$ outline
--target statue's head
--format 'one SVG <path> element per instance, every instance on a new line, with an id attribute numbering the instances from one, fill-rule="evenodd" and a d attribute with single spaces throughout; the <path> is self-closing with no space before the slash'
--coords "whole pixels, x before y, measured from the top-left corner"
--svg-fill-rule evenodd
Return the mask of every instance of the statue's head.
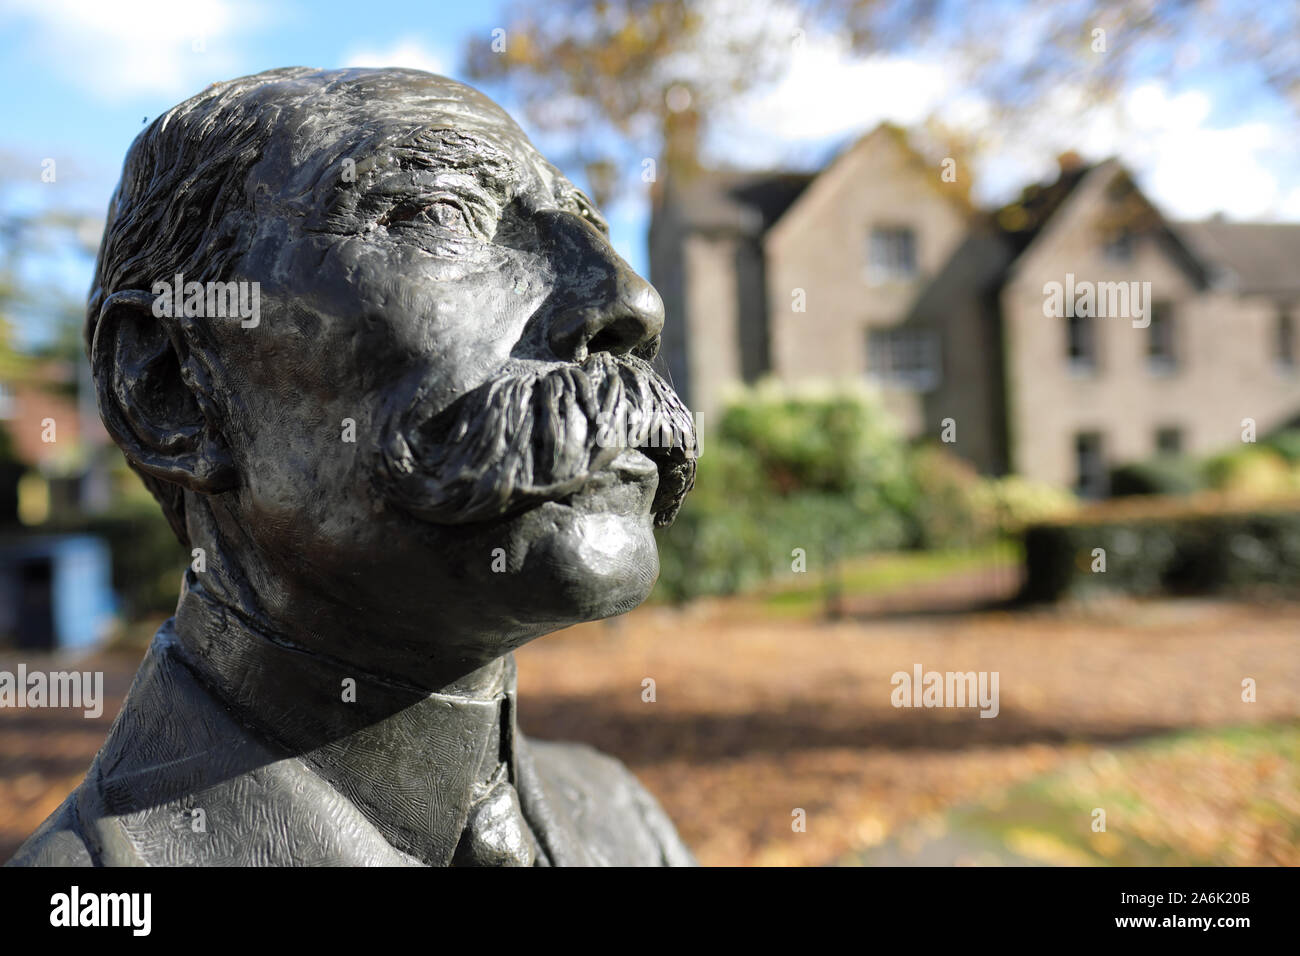
<path id="1" fill-rule="evenodd" d="M 624 612 L 645 599 L 659 571 L 652 528 L 670 522 L 694 478 L 694 435 L 690 417 L 669 385 L 651 369 L 664 317 L 659 295 L 615 254 L 599 213 L 494 103 L 460 83 L 412 70 L 312 70 L 293 67 L 215 85 L 154 121 L 132 145 L 110 209 L 87 313 L 86 335 L 102 418 L 188 548 L 202 548 L 221 593 L 271 622 L 298 621 L 303 634 L 350 632 L 397 655 L 455 653 L 462 661 L 488 660 L 556 627 Z"/>

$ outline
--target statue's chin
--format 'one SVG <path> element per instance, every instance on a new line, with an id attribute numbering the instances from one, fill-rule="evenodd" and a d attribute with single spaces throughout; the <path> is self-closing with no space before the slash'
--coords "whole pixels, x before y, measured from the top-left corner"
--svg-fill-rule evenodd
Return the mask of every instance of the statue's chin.
<path id="1" fill-rule="evenodd" d="M 530 514 L 536 521 L 519 582 L 530 591 L 526 602 L 547 620 L 577 623 L 625 613 L 642 603 L 649 595 L 658 576 L 659 566 L 649 511 L 638 514 L 586 510 L 569 504 L 547 503 Z"/>

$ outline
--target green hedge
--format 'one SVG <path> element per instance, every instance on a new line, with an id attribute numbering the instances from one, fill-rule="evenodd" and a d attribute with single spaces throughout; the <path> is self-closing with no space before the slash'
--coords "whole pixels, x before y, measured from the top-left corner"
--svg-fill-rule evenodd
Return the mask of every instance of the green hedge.
<path id="1" fill-rule="evenodd" d="M 1200 461 L 1182 456 L 1161 456 L 1148 460 L 1119 466 L 1111 471 L 1110 489 L 1112 496 L 1187 494 L 1203 489 L 1206 483 L 1204 469 Z"/>
<path id="2" fill-rule="evenodd" d="M 1127 517 L 1102 517 L 1030 526 L 1024 533 L 1025 577 L 1022 598 L 1032 601 L 1048 601 L 1100 592 L 1137 595 L 1266 592 L 1289 595 L 1300 593 L 1300 502 L 1280 506 L 1212 512 L 1190 508 L 1159 515 Z M 1093 571 L 1096 548 L 1105 549 L 1105 572 Z"/>
<path id="3" fill-rule="evenodd" d="M 1015 477 L 988 479 L 940 444 L 907 447 L 874 393 L 855 386 L 792 386 L 768 381 L 735 394 L 710 434 L 704 437 L 696 484 L 672 528 L 658 533 L 661 570 L 656 596 L 662 600 L 681 601 L 704 595 L 736 593 L 791 570 L 797 548 L 809 573 L 824 572 L 841 558 L 903 548 L 964 549 L 981 546 L 1024 526 L 1075 509 L 1075 499 L 1067 492 Z"/>

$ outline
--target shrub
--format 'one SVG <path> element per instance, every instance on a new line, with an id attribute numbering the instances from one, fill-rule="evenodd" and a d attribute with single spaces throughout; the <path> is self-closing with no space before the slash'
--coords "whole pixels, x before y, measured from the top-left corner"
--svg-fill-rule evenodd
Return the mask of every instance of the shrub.
<path id="1" fill-rule="evenodd" d="M 924 548 L 970 547 L 984 544 L 1009 533 L 1017 533 L 1027 524 L 1069 514 L 1075 510 L 1078 502 L 1072 493 L 1057 486 L 1012 475 L 997 478 L 981 477 L 969 463 L 934 445 L 924 445 L 915 450 L 911 461 L 916 493 L 910 517 L 915 527 L 914 543 Z"/>
<path id="2" fill-rule="evenodd" d="M 911 458 L 911 471 L 915 495 L 908 515 L 913 525 L 913 543 L 923 548 L 935 548 L 969 546 L 988 538 L 995 526 L 990 522 L 991 514 L 981 512 L 975 499 L 983 482 L 974 467 L 964 460 L 933 444 L 927 444 L 914 449 Z"/>
<path id="3" fill-rule="evenodd" d="M 880 491 L 906 482 L 906 450 L 887 414 L 870 392 L 857 386 L 785 385 L 769 380 L 733 394 L 718 423 L 716 440 L 745 450 L 778 495 L 801 490 L 854 493 L 864 490 Z"/>
<path id="4" fill-rule="evenodd" d="M 788 387 L 769 382 L 736 393 L 721 415 L 715 434 L 704 438 L 695 487 L 672 528 L 658 533 L 661 569 L 657 595 L 675 602 L 706 594 L 734 593 L 791 567 L 793 549 L 803 548 L 811 567 L 840 556 L 902 546 L 908 539 L 912 488 L 905 447 L 870 394 L 856 387 L 830 388 Z"/>
<path id="5" fill-rule="evenodd" d="M 1244 497 L 1268 497 L 1286 493 L 1292 486 L 1292 472 L 1285 459 L 1270 446 L 1237 450 L 1214 457 L 1205 466 L 1210 487 L 1232 495 Z"/>
<path id="6" fill-rule="evenodd" d="M 1287 428 L 1274 433 L 1264 440 L 1261 444 L 1275 452 L 1292 466 L 1300 466 L 1300 428 Z"/>
<path id="7" fill-rule="evenodd" d="M 699 460 L 695 485 L 672 527 L 657 532 L 660 561 L 660 574 L 656 595 L 671 601 L 683 601 L 707 594 L 734 593 L 768 576 L 772 569 L 763 527 L 770 504 L 756 470 L 734 446 L 711 442 Z"/>
<path id="8" fill-rule="evenodd" d="M 1153 458 L 1145 461 L 1121 465 L 1112 470 L 1110 479 L 1111 495 L 1118 497 L 1133 495 L 1160 495 L 1187 494 L 1203 489 L 1206 481 L 1203 467 L 1197 460 L 1187 457 L 1170 455 Z"/>
<path id="9" fill-rule="evenodd" d="M 1075 495 L 1069 491 L 1048 483 L 1026 479 L 1014 474 L 994 479 L 984 479 L 973 489 L 972 503 L 978 526 L 991 528 L 1002 534 L 1016 534 L 1029 524 L 1068 516 L 1077 511 L 1079 503 Z"/>

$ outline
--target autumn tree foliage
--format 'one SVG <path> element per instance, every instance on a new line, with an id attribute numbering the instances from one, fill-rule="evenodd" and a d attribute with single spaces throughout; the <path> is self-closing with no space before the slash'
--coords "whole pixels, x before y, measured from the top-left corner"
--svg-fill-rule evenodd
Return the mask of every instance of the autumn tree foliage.
<path id="1" fill-rule="evenodd" d="M 534 131 L 573 145 L 562 159 L 570 168 L 582 168 L 599 202 L 643 178 L 644 158 L 656 158 L 663 174 L 687 175 L 700 161 L 700 144 L 722 111 L 738 96 L 779 80 L 802 45 L 814 38 L 837 37 L 857 55 L 898 54 L 936 59 L 958 67 L 960 92 L 976 93 L 992 110 L 984 128 L 957 130 L 932 119 L 932 133 L 968 151 L 978 149 L 992 131 L 1007 135 L 1042 111 L 1062 111 L 1060 92 L 1068 88 L 1074 109 L 1105 101 L 1149 76 L 1177 79 L 1198 64 L 1285 101 L 1294 116 L 1300 103 L 1300 4 L 1230 5 L 1213 0 L 1068 0 L 1062 4 L 1015 0 L 994 4 L 944 0 L 558 0 L 544 4 L 514 0 L 500 29 L 466 41 L 464 66 L 471 79 L 507 93 Z"/>

